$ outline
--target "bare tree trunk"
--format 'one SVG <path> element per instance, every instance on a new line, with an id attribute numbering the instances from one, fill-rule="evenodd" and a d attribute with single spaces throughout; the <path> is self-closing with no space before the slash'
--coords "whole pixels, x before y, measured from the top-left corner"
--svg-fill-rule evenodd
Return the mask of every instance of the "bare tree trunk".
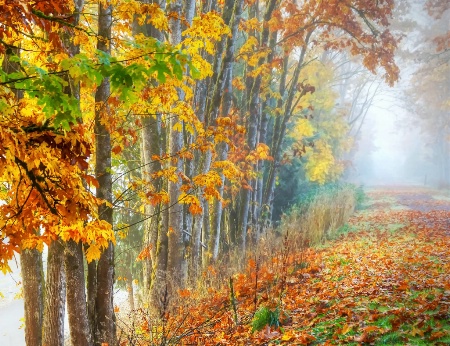
<path id="1" fill-rule="evenodd" d="M 97 265 L 96 319 L 96 332 L 94 335 L 96 344 L 107 343 L 111 346 L 115 346 L 117 342 L 115 317 L 113 303 L 114 265 L 114 250 L 112 242 L 110 241 L 107 248 L 103 251 Z M 97 89 L 95 96 L 96 108 L 95 126 L 96 142 L 96 165 L 95 172 L 99 185 L 97 192 L 97 197 L 112 203 L 111 151 L 111 141 L 109 132 L 101 119 L 106 119 L 109 115 L 108 99 L 110 95 L 110 82 L 108 78 L 105 78 Z M 112 7 L 108 1 L 99 3 L 98 36 L 97 49 L 110 54 L 111 29 L 112 23 Z M 104 204 L 99 207 L 99 214 L 101 218 L 111 224 L 113 223 L 112 208 Z"/>
<path id="2" fill-rule="evenodd" d="M 161 212 L 162 206 L 160 204 L 156 206 L 148 205 L 145 207 L 146 215 L 151 216 L 146 222 L 144 232 L 144 246 L 150 247 L 150 258 L 146 259 L 144 269 L 146 273 L 145 283 L 146 287 L 146 295 L 148 296 L 151 288 L 155 279 L 155 272 L 161 264 L 157 260 L 158 245 L 161 240 L 161 232 L 163 231 L 161 227 L 161 220 L 162 216 Z M 143 145 L 142 156 L 144 164 L 143 170 L 143 178 L 146 179 L 153 173 L 161 169 L 161 165 L 158 161 L 154 162 L 152 158 L 154 155 L 161 156 L 162 150 L 161 139 L 162 141 L 161 116 L 158 114 L 156 119 L 148 118 L 143 118 L 143 131 L 142 135 Z M 155 189 L 158 191 L 162 188 L 160 180 L 154 182 Z"/>
<path id="3" fill-rule="evenodd" d="M 202 120 L 206 126 L 214 125 L 219 114 L 224 88 L 225 70 L 223 64 L 223 56 L 226 51 L 228 41 L 224 37 L 218 42 L 214 58 L 213 69 L 213 75 L 208 86 L 208 97 L 200 95 L 200 98 L 207 98 L 209 102 L 204 106 L 208 110 Z M 222 213 L 222 205 L 220 201 L 215 201 L 212 206 L 212 220 L 209 217 L 209 213 L 203 213 L 205 220 L 202 234 L 203 244 L 207 244 L 207 251 L 204 252 L 202 258 L 203 266 L 207 266 L 210 261 L 210 256 L 214 259 L 218 257 L 213 255 L 216 248 L 216 255 L 218 252 L 218 242 L 220 238 L 220 221 Z M 228 0 L 224 7 L 224 11 L 222 17 L 226 25 L 230 24 L 234 9 L 234 0 Z M 227 150 L 222 144 L 217 146 L 219 154 L 218 159 L 220 160 L 226 157 Z M 211 152 L 209 155 L 205 155 L 205 160 L 211 160 L 205 163 L 205 167 L 210 167 L 212 158 Z M 211 1 L 207 6 L 210 10 L 214 9 L 216 5 L 215 1 Z M 223 194 L 223 185 L 224 177 L 221 175 L 222 185 L 219 189 L 219 193 L 222 198 Z M 209 210 L 211 206 L 208 204 L 205 209 Z M 212 233 L 210 222 L 212 221 Z"/>
<path id="4" fill-rule="evenodd" d="M 260 74 L 254 78 L 250 78 L 247 82 L 247 86 L 250 87 L 248 94 L 249 94 L 248 110 L 249 114 L 249 118 L 247 126 L 247 142 L 249 150 L 254 150 L 258 141 L 258 131 L 261 120 L 261 99 L 260 99 L 262 79 L 262 75 Z M 252 197 L 253 192 L 249 189 L 244 189 L 241 195 L 240 228 L 240 245 L 243 252 L 245 252 L 246 248 L 248 225 L 248 219 Z M 267 22 L 271 19 L 272 15 L 278 1 L 279 0 L 270 0 L 267 6 L 264 16 L 264 21 Z M 264 48 L 268 47 L 270 37 L 268 28 L 265 27 L 261 35 L 260 46 Z M 259 61 L 259 65 L 263 64 L 265 59 L 261 58 Z M 250 185 L 256 187 L 255 182 L 250 182 Z M 255 171 L 257 168 L 255 165 Z"/>
<path id="5" fill-rule="evenodd" d="M 202 228 L 203 226 L 202 235 L 202 243 L 204 244 L 208 244 L 211 231 L 210 212 L 210 206 L 208 202 L 206 200 L 206 202 L 203 209 L 203 215 L 204 215 Z M 209 249 L 205 249 L 208 251 L 203 251 L 202 254 L 202 267 L 204 268 L 208 265 L 209 261 Z"/>
<path id="6" fill-rule="evenodd" d="M 20 258 L 23 287 L 24 305 L 25 313 L 24 317 L 25 321 L 25 341 L 27 346 L 42 346 L 42 340 L 43 308 L 44 280 L 43 273 L 42 254 L 36 249 L 26 249 L 22 251 Z"/>
<path id="7" fill-rule="evenodd" d="M 43 334 L 43 345 L 50 346 L 64 346 L 64 322 L 66 290 L 66 285 L 64 265 L 64 246 L 61 240 L 58 239 L 50 244 L 48 251 L 47 264 L 47 273 L 46 282 L 44 315 Z"/>
<path id="8" fill-rule="evenodd" d="M 166 213 L 162 211 L 163 207 L 160 203 L 158 206 L 145 205 L 145 214 L 150 218 L 145 221 L 144 232 L 144 247 L 150 247 L 150 257 L 145 260 L 144 265 L 144 294 L 150 304 L 158 296 L 156 284 L 157 276 L 162 277 L 157 273 L 161 270 L 165 272 L 167 260 L 167 229 L 163 229 L 163 218 Z M 155 155 L 159 157 L 162 155 L 165 141 L 165 132 L 162 127 L 162 114 L 156 114 L 155 118 L 148 116 L 142 119 L 143 126 L 142 133 L 142 144 L 141 157 L 143 162 L 142 175 L 144 180 L 148 179 L 154 173 L 162 169 L 160 162 L 153 159 Z M 152 37 L 162 42 L 165 40 L 163 32 L 157 29 L 150 24 L 146 24 L 140 25 L 137 21 L 133 21 L 133 34 L 141 33 L 148 37 Z M 162 179 L 152 182 L 156 191 L 162 190 Z M 159 6 L 164 9 L 166 5 L 164 1 L 159 1 Z M 140 1 L 144 3 L 148 3 L 151 1 L 145 0 Z"/>
<path id="9" fill-rule="evenodd" d="M 168 272 L 171 283 L 176 286 L 182 287 L 186 280 L 186 264 L 184 240 L 185 236 L 183 228 L 183 206 L 178 202 L 181 191 L 181 180 L 179 179 L 175 182 L 169 180 L 169 192 L 171 207 L 169 212 L 168 245 Z M 169 23 L 171 34 L 171 44 L 175 45 L 181 43 L 181 28 L 182 0 L 175 0 L 170 3 L 169 12 L 175 14 L 175 18 L 171 19 Z M 183 144 L 182 132 L 174 130 L 174 126 L 179 122 L 179 118 L 173 117 L 170 120 L 170 138 L 169 149 L 170 155 L 176 155 L 181 151 Z M 183 168 L 183 162 L 181 158 L 176 158 L 172 166 L 176 168 L 176 173 L 182 172 Z M 184 97 L 183 92 L 179 89 L 178 94 L 179 101 L 183 101 Z"/>
<path id="10" fill-rule="evenodd" d="M 67 311 L 69 323 L 71 345 L 90 346 L 93 344 L 92 330 L 89 320 L 86 297 L 86 291 L 84 267 L 84 256 L 81 243 L 78 244 L 71 240 L 65 242 L 65 250 L 60 265 L 64 265 L 65 283 L 65 291 L 67 302 Z M 70 56 L 74 56 L 80 52 L 80 46 L 73 43 L 69 34 L 66 33 L 62 35 Z M 84 6 L 84 0 L 74 0 L 74 11 L 72 15 L 73 24 L 77 26 Z M 80 99 L 80 86 L 73 83 L 67 75 L 68 85 L 65 89 L 65 93 L 71 95 L 79 101 Z M 62 300 L 62 304 L 64 309 L 65 300 Z M 82 123 L 82 118 L 77 120 Z M 94 314 L 95 306 L 92 306 Z"/>
<path id="11" fill-rule="evenodd" d="M 69 324 L 71 345 L 76 346 L 92 346 L 93 342 L 92 331 L 93 329 L 89 319 L 88 308 L 86 298 L 84 270 L 84 256 L 81 242 L 76 244 L 73 240 L 69 240 L 66 244 L 65 255 L 64 261 L 65 265 L 67 289 L 67 303 Z M 91 262 L 91 264 L 95 268 L 95 262 Z M 95 311 L 90 312 L 95 314 Z"/>
<path id="12" fill-rule="evenodd" d="M 126 281 L 128 296 L 128 301 L 130 310 L 132 311 L 135 309 L 134 298 L 133 277 L 132 271 L 131 271 L 133 259 L 130 253 L 128 253 L 127 257 L 126 274 L 125 272 Z"/>
<path id="13" fill-rule="evenodd" d="M 225 54 L 216 85 L 215 97 L 216 101 L 213 101 L 214 110 L 213 114 L 218 112 L 221 103 L 222 106 L 221 116 L 228 116 L 232 107 L 232 96 L 233 88 L 232 84 L 233 74 L 233 66 L 239 25 L 242 13 L 243 1 L 227 0 L 225 6 L 223 16 L 224 22 L 231 27 L 231 36 L 226 39 Z M 213 233 L 211 236 L 209 247 L 214 261 L 218 258 L 221 235 L 221 229 L 223 208 L 221 200 L 217 200 L 214 204 L 213 223 Z M 227 143 L 219 143 L 216 147 L 218 161 L 223 161 L 227 159 L 229 149 Z M 224 174 L 220 174 L 222 184 L 219 189 L 220 198 L 223 196 L 225 181 Z"/>
<path id="14" fill-rule="evenodd" d="M 97 261 L 93 261 L 87 264 L 87 314 L 91 332 L 92 332 L 92 338 L 94 338 L 93 334 L 96 329 L 96 305 L 95 300 L 96 302 L 97 286 Z"/>
<path id="15" fill-rule="evenodd" d="M 223 211 L 222 201 L 218 200 L 215 200 L 213 206 L 213 218 L 212 231 L 208 247 L 212 254 L 212 260 L 215 261 L 218 259 L 221 233 L 221 223 Z M 217 156 L 217 160 L 220 161 L 226 160 L 227 156 L 228 149 L 228 145 L 225 143 L 219 143 L 216 147 Z M 224 192 L 225 178 L 223 174 L 224 173 L 220 173 L 221 185 L 218 190 L 220 196 L 222 197 Z"/>

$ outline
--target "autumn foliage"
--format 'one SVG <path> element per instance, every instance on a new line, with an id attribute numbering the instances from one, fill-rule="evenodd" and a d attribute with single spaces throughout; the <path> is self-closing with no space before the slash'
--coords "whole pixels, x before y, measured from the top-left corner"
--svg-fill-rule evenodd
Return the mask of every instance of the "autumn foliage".
<path id="1" fill-rule="evenodd" d="M 13 255 L 59 243 L 73 282 L 80 282 L 81 307 L 88 307 L 90 325 L 103 330 L 84 335 L 86 341 L 115 343 L 115 323 L 112 296 L 115 274 L 125 278 L 133 299 L 133 279 L 138 278 L 144 304 L 165 323 L 182 323 L 173 316 L 178 300 L 193 298 L 190 289 L 203 280 L 215 280 L 214 272 L 235 257 L 240 265 L 255 256 L 251 249 L 269 238 L 279 245 L 274 227 L 274 202 L 281 194 L 280 169 L 293 166 L 292 181 L 312 187 L 339 181 L 348 167 L 348 157 L 355 141 L 348 115 L 354 107 L 346 92 L 355 88 L 351 81 L 340 82 L 341 67 L 347 63 L 365 70 L 392 86 L 400 75 L 393 56 L 400 38 L 389 31 L 395 1 L 353 0 L 349 1 L 233 0 L 201 2 L 176 0 L 151 2 L 135 0 L 69 1 L 54 0 L 32 1 L 7 0 L 0 3 L 0 233 L 0 268 L 6 273 Z M 321 311 L 340 303 L 327 317 L 343 319 L 335 333 L 345 339 L 368 338 L 382 331 L 356 317 L 356 305 L 344 308 L 332 283 L 319 287 L 315 280 L 339 269 L 323 262 L 332 249 L 317 253 L 312 249 L 302 251 L 301 259 L 291 252 L 252 261 L 246 274 L 232 278 L 228 286 L 234 293 L 212 292 L 216 300 L 191 311 L 190 325 L 214 326 L 223 332 L 210 331 L 212 340 L 233 344 L 249 337 L 258 342 L 274 338 L 286 343 L 293 338 L 306 342 L 321 338 L 315 331 L 297 328 L 302 317 L 322 324 Z M 344 223 L 353 209 L 353 196 L 343 194 L 340 198 L 323 200 L 302 222 L 309 226 L 290 231 L 302 239 L 300 248 L 316 242 Z M 249 321 L 262 304 L 266 308 L 258 312 L 276 328 L 265 333 L 248 333 Z M 184 335 L 203 343 L 208 339 L 200 327 Z M 166 334 L 141 324 L 144 336 Z M 374 242 L 386 236 L 382 231 L 368 235 Z M 308 292 L 289 288 L 299 283 L 310 287 Z M 431 0 L 427 6 L 430 12 L 443 4 Z M 229 293 L 237 305 L 229 312 Z M 330 295 L 327 302 L 317 305 L 321 295 Z M 79 254 L 77 267 L 68 265 L 75 262 L 73 254 Z M 186 307 L 180 307 L 180 316 L 186 316 Z M 114 246 L 121 250 L 114 260 Z M 89 264 L 86 277 L 83 259 Z M 446 44 L 437 42 L 439 52 Z M 86 291 L 83 279 L 89 278 Z M 295 304 L 306 307 L 297 311 Z M 65 270 L 60 262 L 57 270 Z"/>
<path id="2" fill-rule="evenodd" d="M 319 86 L 317 81 L 299 82 L 299 77 L 308 79 L 308 72 L 302 70 L 301 64 L 319 50 L 347 50 L 353 55 L 361 56 L 363 64 L 374 73 L 378 67 L 384 68 L 386 81 L 391 84 L 399 73 L 393 61 L 395 40 L 386 28 L 392 8 L 390 1 L 376 6 L 360 2 L 353 4 L 329 3 L 310 1 L 302 7 L 290 2 L 268 1 L 265 18 L 253 16 L 241 20 L 242 4 L 235 2 L 235 16 L 230 16 L 225 10 L 204 12 L 183 21 L 182 37 L 164 42 L 159 33 L 173 31 L 180 18 L 155 4 L 132 1 L 112 3 L 118 20 L 111 31 L 116 48 L 112 54 L 95 48 L 94 19 L 74 13 L 74 5 L 66 2 L 42 1 L 35 5 L 8 0 L 2 4 L 1 48 L 4 56 L 1 82 L 3 93 L 0 104 L 2 112 L 2 180 L 8 183 L 2 191 L 2 247 L 2 269 L 7 270 L 6 260 L 21 248 L 38 247 L 55 239 L 82 241 L 89 246 L 88 260 L 96 259 L 109 240 L 114 240 L 111 226 L 97 220 L 97 209 L 103 202 L 95 198 L 90 189 L 102 190 L 90 172 L 89 159 L 94 156 L 92 126 L 95 108 L 112 139 L 112 154 L 119 158 L 127 148 L 138 144 L 138 128 L 151 119 L 159 124 L 160 138 L 171 135 L 174 153 L 161 145 L 150 149 L 151 162 L 144 162 L 143 176 L 131 185 L 144 204 L 155 207 L 183 203 L 190 215 L 204 217 L 205 203 L 227 206 L 231 198 L 241 195 L 242 205 L 231 204 L 231 210 L 244 210 L 262 172 L 262 162 L 267 160 L 273 169 L 280 163 L 286 128 L 293 114 L 314 108 L 313 94 Z M 297 49 L 303 49 L 290 89 L 280 84 L 280 90 L 267 95 L 275 103 L 280 103 L 285 91 L 289 100 L 286 107 L 268 108 L 265 114 L 252 111 L 256 104 L 238 95 L 243 90 L 251 100 L 268 92 L 274 82 L 267 78 L 269 69 L 274 76 L 287 74 L 283 60 L 296 62 L 291 52 Z M 342 169 L 332 168 L 336 161 L 328 143 L 322 139 L 311 152 L 306 167 L 309 179 L 320 182 L 338 177 Z M 260 206 L 252 211 L 252 227 L 260 234 L 257 219 L 269 205 L 273 195 L 275 172 L 270 174 L 263 194 L 254 203 Z M 225 63 L 239 62 L 249 67 L 243 76 L 224 75 L 226 66 L 211 58 L 218 49 L 230 49 Z M 273 139 L 263 138 L 257 143 L 254 130 L 259 117 L 276 116 Z M 107 80 L 112 90 L 106 104 L 93 105 L 93 91 Z M 219 78 L 228 78 L 229 85 L 238 91 L 234 104 L 220 104 L 233 90 L 220 88 Z M 209 84 L 216 83 L 210 94 L 219 104 L 199 102 L 204 96 L 195 93 Z M 245 243 L 249 221 L 242 217 L 233 237 Z M 234 47 L 237 36 L 245 39 L 238 52 Z M 122 204 L 126 196 L 118 190 L 116 204 Z M 150 25 L 156 36 L 145 34 L 144 25 Z M 278 41 L 268 44 L 270 35 Z M 255 130 L 267 132 L 267 127 Z M 126 38 L 131 31 L 133 40 Z"/>

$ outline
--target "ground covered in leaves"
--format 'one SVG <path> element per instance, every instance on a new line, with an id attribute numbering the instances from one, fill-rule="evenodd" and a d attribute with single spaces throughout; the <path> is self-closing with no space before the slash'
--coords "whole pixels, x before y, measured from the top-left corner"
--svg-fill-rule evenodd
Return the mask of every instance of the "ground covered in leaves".
<path id="1" fill-rule="evenodd" d="M 318 247 L 306 249 L 295 254 L 281 253 L 265 263 L 258 263 L 258 259 L 251 260 L 246 273 L 234 276 L 228 286 L 221 291 L 212 292 L 209 299 L 189 308 L 189 312 L 179 310 L 184 322 L 177 325 L 177 332 L 168 337 L 168 341 L 185 345 L 317 345 L 321 344 L 374 345 L 450 345 L 450 200 L 432 191 L 400 188 L 391 189 L 374 189 L 369 192 L 370 201 L 365 210 L 356 213 L 335 238 Z"/>

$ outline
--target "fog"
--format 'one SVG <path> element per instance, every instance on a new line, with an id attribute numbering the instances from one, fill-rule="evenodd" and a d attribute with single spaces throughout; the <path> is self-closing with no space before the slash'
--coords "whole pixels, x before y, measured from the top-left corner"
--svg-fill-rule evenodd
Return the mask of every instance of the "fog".
<path id="1" fill-rule="evenodd" d="M 400 79 L 393 87 L 382 84 L 369 109 L 358 136 L 353 162 L 352 181 L 366 186 L 377 185 L 426 185 L 436 187 L 448 187 L 450 178 L 448 143 L 450 138 L 450 71 L 449 66 L 450 54 L 447 41 L 447 50 L 437 52 L 433 39 L 449 33 L 450 27 L 450 10 L 445 11 L 439 19 L 431 18 L 423 8 L 420 2 L 411 2 L 407 12 L 393 26 L 406 33 L 401 42 L 398 56 L 396 61 L 401 70 Z"/>

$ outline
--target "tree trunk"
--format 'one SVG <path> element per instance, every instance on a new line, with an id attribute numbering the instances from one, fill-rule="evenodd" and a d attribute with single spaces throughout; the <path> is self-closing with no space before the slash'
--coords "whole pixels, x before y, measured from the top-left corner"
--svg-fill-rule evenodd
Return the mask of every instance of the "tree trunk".
<path id="1" fill-rule="evenodd" d="M 155 206 L 151 205 L 145 205 L 145 213 L 148 218 L 145 222 L 143 239 L 144 243 L 144 247 L 150 247 L 150 257 L 146 258 L 144 262 L 144 294 L 150 306 L 152 301 L 158 294 L 151 291 L 156 289 L 156 278 L 159 270 L 166 271 L 167 253 L 167 247 L 165 238 L 167 237 L 166 232 L 162 227 L 162 219 L 165 214 L 162 210 L 163 206 L 159 204 Z M 149 180 L 152 174 L 162 169 L 161 164 L 158 160 L 152 160 L 155 155 L 159 157 L 163 154 L 165 133 L 162 126 L 162 114 L 156 114 L 154 118 L 150 116 L 146 116 L 142 120 L 143 127 L 142 132 L 142 144 L 141 157 L 143 162 L 142 175 L 144 180 Z M 162 42 L 164 41 L 164 33 L 149 24 L 140 25 L 137 21 L 133 21 L 133 34 L 143 34 L 148 37 L 152 37 Z M 162 180 L 158 179 L 152 183 L 156 191 L 162 190 Z M 159 5 L 163 10 L 165 7 L 165 1 L 159 1 Z M 142 0 L 143 4 L 151 2 L 146 0 Z"/>
<path id="2" fill-rule="evenodd" d="M 127 257 L 126 274 L 125 272 L 126 281 L 128 296 L 128 301 L 130 310 L 132 311 L 135 309 L 134 298 L 133 277 L 132 271 L 131 270 L 133 263 L 133 259 L 130 253 L 128 253 Z"/>
<path id="3" fill-rule="evenodd" d="M 96 332 L 94 336 L 96 344 L 107 343 L 111 346 L 115 346 L 117 342 L 116 333 L 116 327 L 113 303 L 114 265 L 114 250 L 112 242 L 110 241 L 107 248 L 103 251 L 97 265 L 96 319 Z M 108 99 L 110 95 L 110 82 L 108 78 L 105 78 L 97 89 L 95 96 L 96 107 L 95 122 L 96 146 L 96 164 L 95 173 L 99 186 L 96 196 L 112 204 L 111 150 L 111 144 L 110 133 L 104 124 L 107 120 L 110 110 L 108 104 Z M 112 23 L 112 8 L 109 1 L 99 3 L 98 36 L 97 49 L 110 54 L 111 29 Z M 101 218 L 111 224 L 113 223 L 112 208 L 104 204 L 99 207 L 99 214 Z"/>
<path id="4" fill-rule="evenodd" d="M 92 310 L 90 316 L 87 305 L 84 266 L 84 256 L 81 243 L 78 244 L 71 240 L 65 243 L 65 250 L 61 262 L 64 266 L 66 285 L 67 312 L 69 323 L 70 339 L 72 345 L 90 346 L 93 345 L 93 336 L 92 336 L 95 311 L 94 297 L 93 295 L 91 304 Z M 74 56 L 80 52 L 80 46 L 74 44 L 69 33 L 61 34 L 70 56 Z M 78 25 L 84 5 L 84 0 L 74 0 L 74 11 L 72 15 L 72 24 Z M 72 96 L 80 101 L 80 84 L 74 84 L 67 75 L 68 85 L 65 89 L 65 93 Z M 92 266 L 95 271 L 95 262 L 93 262 Z M 93 278 L 88 271 L 89 278 Z M 77 120 L 82 123 L 82 118 Z M 90 317 L 92 317 L 92 325 L 91 322 Z"/>
<path id="5" fill-rule="evenodd" d="M 232 95 L 233 89 L 232 85 L 233 73 L 233 66 L 239 25 L 242 12 L 243 0 L 233 1 L 235 0 L 227 0 L 224 9 L 223 17 L 225 24 L 231 27 L 231 37 L 226 38 L 226 44 L 223 49 L 225 49 L 225 54 L 215 88 L 216 88 L 212 102 L 213 116 L 218 113 L 220 105 L 222 105 L 221 116 L 228 116 L 232 107 Z M 212 254 L 212 258 L 214 261 L 218 258 L 221 235 L 221 229 L 223 208 L 221 200 L 217 200 L 214 204 L 213 223 L 211 238 L 209 244 L 209 250 Z M 220 143 L 216 146 L 217 158 L 218 161 L 223 161 L 227 159 L 229 149 L 227 143 Z M 223 197 L 225 178 L 221 172 L 220 176 L 222 184 L 219 189 L 220 197 Z"/>
<path id="6" fill-rule="evenodd" d="M 206 202 L 203 209 L 203 216 L 204 214 L 202 229 L 202 236 L 201 234 L 203 244 L 208 244 L 211 230 L 210 213 L 210 206 L 208 201 L 206 201 Z M 209 257 L 210 249 L 205 249 L 207 250 L 202 252 L 202 268 L 206 268 L 208 264 L 210 259 Z"/>
<path id="7" fill-rule="evenodd" d="M 169 180 L 169 192 L 171 207 L 169 213 L 168 244 L 168 271 L 170 284 L 175 289 L 183 286 L 187 278 L 184 240 L 185 236 L 183 232 L 183 206 L 178 202 L 181 191 L 181 180 L 179 179 L 175 182 Z M 170 3 L 169 12 L 175 14 L 175 18 L 171 19 L 169 23 L 171 34 L 171 44 L 175 45 L 181 43 L 181 28 L 182 0 L 175 0 Z M 174 130 L 174 126 L 180 121 L 177 117 L 171 117 L 170 122 L 170 132 L 169 153 L 176 156 L 181 150 L 183 145 L 183 141 L 182 132 Z M 171 164 L 175 169 L 177 174 L 183 170 L 183 162 L 181 158 L 174 158 Z M 178 100 L 182 102 L 184 98 L 181 88 L 178 92 Z"/>
<path id="8" fill-rule="evenodd" d="M 92 328 L 93 326 L 89 318 L 85 287 L 84 266 L 84 256 L 81 242 L 76 244 L 73 240 L 69 240 L 66 244 L 65 255 L 64 259 L 66 276 L 67 290 L 67 304 L 69 324 L 71 345 L 76 346 L 93 346 Z M 95 262 L 91 262 L 90 265 L 95 268 Z M 93 278 L 88 276 L 88 280 Z M 95 310 L 91 312 L 89 313 L 95 313 Z"/>
<path id="9" fill-rule="evenodd" d="M 41 346 L 42 342 L 42 333 L 44 294 L 44 281 L 43 272 L 42 253 L 35 249 L 23 249 L 20 256 L 21 272 L 23 284 L 24 308 L 25 330 L 25 341 L 27 346 Z M 18 63 L 10 61 L 10 55 L 20 55 L 19 49 L 11 48 L 11 54 L 5 54 L 2 63 L 2 70 L 8 73 L 17 72 L 20 68 Z M 19 101 L 23 96 L 23 90 L 14 90 L 16 100 Z"/>
<path id="10" fill-rule="evenodd" d="M 20 258 L 23 285 L 24 307 L 25 331 L 25 341 L 27 346 L 41 345 L 42 341 L 42 333 L 44 294 L 44 281 L 43 272 L 42 253 L 35 249 L 23 249 Z M 10 55 L 20 56 L 20 51 L 16 48 L 11 48 L 11 54 L 5 54 L 2 63 L 2 70 L 9 73 L 17 71 L 21 68 L 18 63 L 10 61 Z M 14 90 L 15 97 L 17 101 L 23 98 L 23 90 Z"/>
<path id="11" fill-rule="evenodd" d="M 64 265 L 64 246 L 60 240 L 56 240 L 51 243 L 48 250 L 47 265 L 47 271 L 45 297 L 44 319 L 43 330 L 43 345 L 48 346 L 64 346 L 64 322 L 66 290 L 66 285 Z"/>
<path id="12" fill-rule="evenodd" d="M 23 285 L 25 332 L 25 341 L 27 346 L 42 346 L 43 306 L 44 282 L 43 271 L 42 254 L 36 249 L 26 249 L 21 252 L 20 260 Z"/>
<path id="13" fill-rule="evenodd" d="M 91 332 L 92 332 L 92 338 L 94 338 L 93 334 L 96 329 L 96 305 L 97 283 L 97 261 L 93 261 L 87 264 L 87 314 Z"/>
<path id="14" fill-rule="evenodd" d="M 258 142 L 259 129 L 261 121 L 261 99 L 260 99 L 262 80 L 263 76 L 260 74 L 254 78 L 252 77 L 247 79 L 247 92 L 249 96 L 248 109 L 249 118 L 247 124 L 247 142 L 249 150 L 254 150 Z M 244 189 L 241 194 L 241 199 L 240 222 L 239 226 L 240 230 L 240 242 L 241 250 L 245 253 L 246 247 L 250 204 L 252 197 L 253 192 L 249 189 Z M 264 22 L 268 22 L 271 18 L 278 0 L 270 0 L 264 14 Z M 260 47 L 264 48 L 268 47 L 270 37 L 268 28 L 266 25 L 261 34 Z M 259 61 L 259 66 L 263 64 L 266 58 L 261 58 Z M 250 186 L 256 187 L 255 182 L 248 182 Z M 257 170 L 257 166 L 255 164 L 255 170 Z"/>
<path id="15" fill-rule="evenodd" d="M 276 176 L 280 165 L 282 153 L 282 147 L 286 132 L 287 124 L 293 113 L 295 107 L 294 98 L 297 92 L 297 86 L 300 73 L 302 69 L 310 37 L 312 36 L 313 29 L 306 34 L 304 46 L 302 47 L 299 59 L 296 63 L 297 64 L 290 82 L 290 85 L 286 100 L 279 100 L 278 107 L 284 107 L 283 115 L 277 118 L 272 140 L 271 153 L 273 160 L 270 165 L 269 174 L 264 193 L 263 204 L 267 209 L 266 219 L 271 220 L 271 212 L 273 208 L 273 203 L 275 187 Z M 285 90 L 285 83 L 280 84 L 280 94 L 283 95 Z M 307 93 L 303 90 L 298 97 L 299 98 L 303 97 Z M 285 68 L 286 66 L 286 59 L 285 61 Z"/>

